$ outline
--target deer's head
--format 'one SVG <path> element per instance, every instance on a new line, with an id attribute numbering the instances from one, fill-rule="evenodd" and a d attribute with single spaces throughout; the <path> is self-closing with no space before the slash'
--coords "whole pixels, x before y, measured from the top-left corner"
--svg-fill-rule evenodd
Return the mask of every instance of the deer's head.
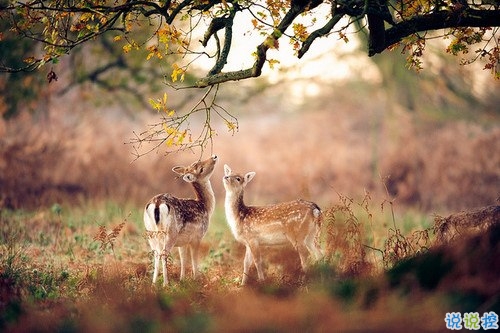
<path id="1" fill-rule="evenodd" d="M 233 174 L 232 171 L 228 165 L 224 165 L 224 172 L 223 183 L 225 188 L 227 192 L 239 193 L 243 191 L 244 187 L 253 179 L 256 174 L 255 172 L 248 172 L 243 176 L 239 174 Z"/>
<path id="2" fill-rule="evenodd" d="M 207 180 L 210 178 L 214 170 L 215 165 L 218 158 L 216 155 L 212 155 L 209 159 L 192 163 L 190 166 L 175 166 L 172 170 L 179 175 L 182 176 L 183 180 L 189 183 L 202 181 Z"/>

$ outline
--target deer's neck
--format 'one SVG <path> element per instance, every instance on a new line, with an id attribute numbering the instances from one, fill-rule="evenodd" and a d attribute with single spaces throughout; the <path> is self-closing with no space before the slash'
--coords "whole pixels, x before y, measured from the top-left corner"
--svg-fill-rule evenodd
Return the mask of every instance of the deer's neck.
<path id="1" fill-rule="evenodd" d="M 243 192 L 239 193 L 234 193 L 226 192 L 225 205 L 225 210 L 227 221 L 232 232 L 234 236 L 238 239 L 238 226 L 242 224 L 247 208 L 244 203 L 243 198 Z"/>
<path id="2" fill-rule="evenodd" d="M 247 207 L 244 202 L 243 196 L 243 192 L 238 193 L 226 192 L 226 203 L 225 201 L 226 207 L 232 208 L 230 209 L 236 212 L 236 213 L 240 212 L 245 211 Z"/>
<path id="3" fill-rule="evenodd" d="M 215 196 L 211 184 L 210 180 L 202 182 L 193 182 L 192 185 L 194 189 L 196 196 L 196 200 L 204 204 L 207 211 L 212 214 L 215 206 Z"/>

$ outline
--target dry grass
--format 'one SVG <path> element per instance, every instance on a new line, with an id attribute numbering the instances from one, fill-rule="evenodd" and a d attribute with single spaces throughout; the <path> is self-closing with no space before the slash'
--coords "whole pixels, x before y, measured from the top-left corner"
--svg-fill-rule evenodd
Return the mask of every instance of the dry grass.
<path id="1" fill-rule="evenodd" d="M 384 200 L 381 205 L 381 210 L 376 210 L 369 193 L 365 192 L 364 196 L 358 203 L 352 198 L 339 194 L 339 203 L 327 209 L 325 213 L 325 244 L 327 256 L 330 262 L 342 276 L 350 277 L 369 276 L 379 273 L 384 269 L 389 269 L 402 260 L 416 255 L 422 252 L 426 252 L 432 243 L 431 238 L 433 238 L 432 228 L 414 223 L 410 232 L 404 231 L 396 219 L 392 201 Z M 390 204 L 390 221 L 384 221 L 387 217 L 382 218 L 384 206 Z"/>
<path id="2" fill-rule="evenodd" d="M 354 105 L 345 97 L 332 98 L 332 103 L 319 106 L 313 111 L 298 113 L 292 112 L 283 114 L 247 113 L 239 115 L 237 106 L 235 111 L 240 120 L 240 132 L 233 136 L 224 132 L 224 124 L 214 125 L 220 131 L 210 152 L 218 154 L 222 163 L 228 163 L 233 169 L 243 172 L 253 170 L 258 173 L 247 197 L 254 203 L 266 203 L 293 199 L 297 197 L 314 200 L 324 206 L 332 205 L 338 192 L 352 197 L 367 189 L 378 201 L 387 196 L 379 177 L 388 177 L 387 185 L 390 196 L 395 198 L 399 207 L 411 206 L 424 211 L 445 214 L 455 211 L 494 204 L 499 195 L 500 173 L 500 154 L 495 154 L 500 136 L 500 129 L 493 121 L 489 127 L 457 121 L 439 125 L 411 121 L 406 114 L 401 115 L 377 111 L 381 106 L 373 105 L 375 111 L 363 109 L 363 101 L 370 101 L 375 97 L 369 93 Z M 0 202 L 3 207 L 18 208 L 33 208 L 66 202 L 77 204 L 87 200 L 111 200 L 141 204 L 154 194 L 167 191 L 179 195 L 190 195 L 190 189 L 170 171 L 172 165 L 189 163 L 199 158 L 198 154 L 187 153 L 167 156 L 152 153 L 134 162 L 130 146 L 124 145 L 136 131 L 157 120 L 155 115 L 142 114 L 133 119 L 111 111 L 106 115 L 90 112 L 70 116 L 56 108 L 45 122 L 36 122 L 26 115 L 6 124 L 3 135 L 0 139 Z M 222 199 L 224 190 L 221 185 L 222 167 L 215 171 L 213 184 L 218 200 Z"/>
<path id="3" fill-rule="evenodd" d="M 278 332 L 294 330 L 309 331 L 327 331 L 334 327 L 339 331 L 366 330 L 398 331 L 410 324 L 420 329 L 434 331 L 443 329 L 445 312 L 453 311 L 498 311 L 498 290 L 492 288 L 497 277 L 493 267 L 498 267 L 500 229 L 487 230 L 484 235 L 465 240 L 457 247 L 439 247 L 427 252 L 414 253 L 393 263 L 392 269 L 383 269 L 384 261 L 372 258 L 367 243 L 374 245 L 373 239 L 384 238 L 383 230 L 369 225 L 380 223 L 379 214 L 366 198 L 360 202 L 339 195 L 339 205 L 331 209 L 326 220 L 323 244 L 328 258 L 301 278 L 299 258 L 292 249 L 273 250 L 265 255 L 269 278 L 260 284 L 253 280 L 245 289 L 239 286 L 244 252 L 239 243 L 235 242 L 218 210 L 203 243 L 202 273 L 198 279 L 178 282 L 179 272 L 178 258 L 174 254 L 170 261 L 173 278 L 168 287 L 151 286 L 151 256 L 137 216 L 108 205 L 89 207 L 77 213 L 64 206 L 45 213 L 16 213 L 3 210 L 0 215 L 1 234 L 0 291 L 0 328 L 4 331 L 20 332 L 91 331 L 107 332 L 126 331 L 232 332 L 269 330 Z M 398 239 L 396 243 L 385 243 L 386 248 L 405 241 Z M 407 240 L 412 236 L 399 235 Z"/>
<path id="4" fill-rule="evenodd" d="M 390 175 L 388 186 L 391 195 L 398 196 L 398 204 L 414 205 L 426 211 L 436 209 L 455 211 L 494 204 L 499 195 L 500 175 L 500 154 L 496 153 L 500 139 L 500 128 L 496 127 L 486 130 L 478 126 L 461 123 L 447 125 L 440 129 L 430 128 L 422 132 L 420 138 L 416 140 L 416 133 L 410 134 L 404 138 L 401 146 L 395 147 L 384 162 L 383 170 L 385 174 Z"/>
<path id="5" fill-rule="evenodd" d="M 500 206 L 491 206 L 467 212 L 456 213 L 446 217 L 436 216 L 434 226 L 434 232 L 436 236 L 436 242 L 442 244 L 448 243 L 452 241 L 456 238 L 459 239 L 466 235 L 481 233 L 493 225 L 500 223 Z"/>

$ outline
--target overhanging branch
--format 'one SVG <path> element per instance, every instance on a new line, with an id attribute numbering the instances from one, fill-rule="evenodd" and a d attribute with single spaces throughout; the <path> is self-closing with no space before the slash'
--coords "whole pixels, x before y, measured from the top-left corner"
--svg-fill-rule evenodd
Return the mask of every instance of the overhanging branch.
<path id="1" fill-rule="evenodd" d="M 260 76 L 262 71 L 263 65 L 265 64 L 267 52 L 270 47 L 274 45 L 274 41 L 278 40 L 284 33 L 288 27 L 292 24 L 296 17 L 309 9 L 309 2 L 304 5 L 293 4 L 289 10 L 275 29 L 271 34 L 267 36 L 266 40 L 257 47 L 256 54 L 256 60 L 251 68 L 236 71 L 226 72 L 219 72 L 200 79 L 195 83 L 195 86 L 200 88 L 220 83 L 231 81 L 236 81 Z"/>
<path id="2" fill-rule="evenodd" d="M 345 13 L 342 11 L 337 11 L 333 16 L 323 27 L 312 32 L 306 39 L 303 43 L 302 46 L 298 52 L 298 58 L 300 59 L 309 49 L 311 45 L 316 39 L 324 36 L 328 34 L 341 19 Z"/>
<path id="3" fill-rule="evenodd" d="M 480 10 L 468 9 L 460 12 L 440 11 L 431 13 L 424 16 L 420 16 L 404 21 L 398 23 L 385 31 L 385 44 L 376 53 L 372 54 L 380 53 L 388 47 L 399 42 L 404 38 L 419 32 L 459 27 L 489 27 L 500 26 L 500 10 Z"/>
<path id="4" fill-rule="evenodd" d="M 217 74 L 208 76 L 200 79 L 195 83 L 195 87 L 201 88 L 214 85 L 220 83 L 231 81 L 236 81 L 253 77 L 257 77 L 261 74 L 257 75 L 258 71 L 254 68 L 255 66 L 248 69 Z"/>

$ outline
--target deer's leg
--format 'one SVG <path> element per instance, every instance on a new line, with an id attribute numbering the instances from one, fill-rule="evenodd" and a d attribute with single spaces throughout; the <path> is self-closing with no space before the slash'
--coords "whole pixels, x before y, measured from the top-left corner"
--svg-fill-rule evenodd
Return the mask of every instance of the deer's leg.
<path id="1" fill-rule="evenodd" d="M 156 250 L 153 250 L 154 258 L 154 265 L 153 280 L 153 284 L 155 284 L 157 280 L 160 261 L 161 253 Z"/>
<path id="2" fill-rule="evenodd" d="M 244 260 L 244 267 L 242 281 L 242 285 L 245 285 L 247 282 L 248 281 L 249 269 L 253 261 L 253 258 L 251 250 L 249 246 L 247 244 Z"/>
<path id="3" fill-rule="evenodd" d="M 176 239 L 177 238 L 173 237 L 166 236 L 166 238 L 164 246 L 162 253 L 163 274 L 164 277 L 163 286 L 165 286 L 168 284 L 167 265 L 168 256 L 171 251 L 171 250 L 175 243 Z"/>
<path id="4" fill-rule="evenodd" d="M 180 280 L 184 279 L 185 275 L 185 270 L 187 259 L 187 247 L 189 246 L 184 246 L 178 248 L 180 259 L 180 264 L 181 268 L 180 275 Z"/>
<path id="5" fill-rule="evenodd" d="M 254 256 L 254 260 L 258 275 L 258 279 L 261 281 L 264 280 L 264 272 L 262 262 L 262 258 L 260 252 Z"/>
<path id="6" fill-rule="evenodd" d="M 264 273 L 262 265 L 262 258 L 259 245 L 258 243 L 254 242 L 251 246 L 251 251 L 254 261 L 255 266 L 257 270 L 258 278 L 260 280 L 264 280 Z"/>
<path id="7" fill-rule="evenodd" d="M 305 241 L 305 244 L 310 253 L 314 256 L 315 260 L 318 261 L 322 259 L 323 257 L 323 253 L 317 242 L 317 238 L 314 234 L 310 233 L 307 237 Z"/>
<path id="8" fill-rule="evenodd" d="M 314 257 L 315 260 L 318 261 L 322 259 L 323 257 L 323 251 L 321 251 L 321 249 L 314 239 L 311 241 L 307 240 L 306 246 L 309 251 Z"/>
<path id="9" fill-rule="evenodd" d="M 196 240 L 192 245 L 191 243 L 190 250 L 191 254 L 192 270 L 193 278 L 196 278 L 196 276 L 198 272 L 198 266 L 199 252 L 199 248 L 200 242 L 196 242 Z"/>
<path id="10" fill-rule="evenodd" d="M 290 242 L 294 247 L 298 253 L 300 258 L 301 264 L 303 271 L 307 271 L 307 261 L 309 253 L 306 243 L 307 241 L 307 237 L 302 239 L 301 239 L 295 234 L 287 234 L 287 237 Z"/>
<path id="11" fill-rule="evenodd" d="M 303 244 L 297 244 L 296 248 L 299 254 L 300 259 L 302 268 L 304 272 L 307 270 L 308 263 L 307 262 L 308 257 L 309 253 L 308 249 L 305 244 L 301 243 Z"/>
<path id="12" fill-rule="evenodd" d="M 153 260 L 154 264 L 153 281 L 152 281 L 155 285 L 158 275 L 159 266 L 160 262 L 160 258 L 161 254 L 159 250 L 158 241 L 156 238 L 151 238 L 151 236 L 148 240 L 150 246 L 153 252 L 153 256 L 154 256 Z"/>
<path id="13" fill-rule="evenodd" d="M 165 286 L 167 285 L 169 281 L 168 282 L 167 266 L 168 256 L 170 252 L 171 251 L 163 250 L 161 253 L 162 268 L 163 280 L 163 286 Z"/>

